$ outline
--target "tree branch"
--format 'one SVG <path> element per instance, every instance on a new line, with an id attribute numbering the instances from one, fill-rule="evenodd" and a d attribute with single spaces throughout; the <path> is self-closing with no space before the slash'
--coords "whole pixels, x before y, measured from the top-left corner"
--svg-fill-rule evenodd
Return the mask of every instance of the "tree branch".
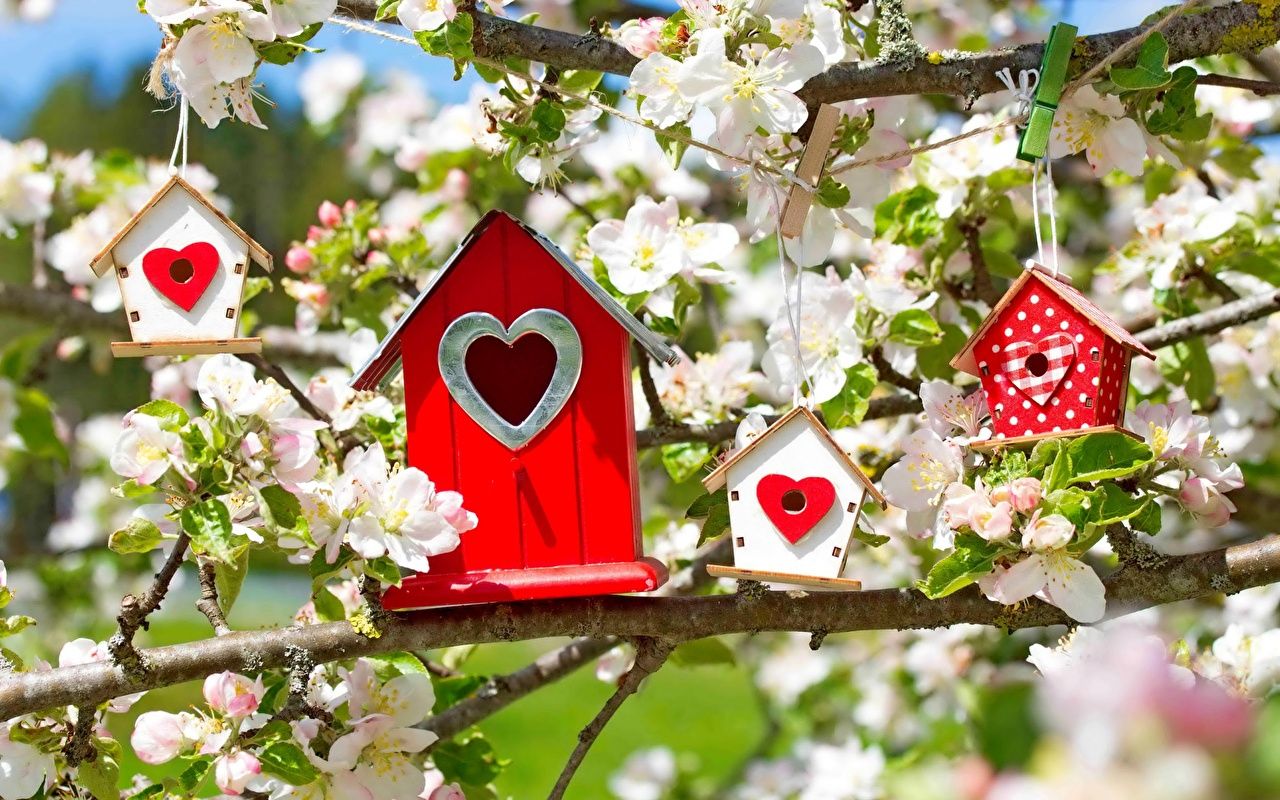
<path id="1" fill-rule="evenodd" d="M 181 565 L 190 542 L 189 536 L 184 532 L 180 532 L 169 554 L 161 568 L 155 575 L 151 586 L 141 599 L 129 594 L 122 599 L 120 613 L 117 618 L 119 629 L 108 642 L 108 648 L 114 663 L 119 665 L 123 672 L 136 676 L 144 675 L 148 666 L 143 655 L 135 647 L 133 639 L 139 629 L 147 627 L 147 617 L 158 609 L 166 596 L 174 577 Z"/>
<path id="2" fill-rule="evenodd" d="M 936 64 L 927 59 L 916 59 L 909 70 L 903 71 L 900 62 L 888 59 L 837 64 L 807 82 L 797 94 L 810 107 L 860 98 L 917 94 L 946 94 L 971 99 L 987 93 L 1006 91 L 995 72 L 1007 67 L 1016 75 L 1019 70 L 1039 68 L 1044 46 L 1038 43 L 977 53 L 944 53 Z M 564 69 L 588 69 L 628 76 L 638 60 L 618 44 L 595 34 L 578 35 L 524 24 L 478 12 L 471 12 L 475 21 L 476 36 L 488 58 L 524 58 Z M 1280 16 L 1254 2 L 1236 2 L 1183 15 L 1169 23 L 1163 32 L 1169 44 L 1169 61 L 1173 63 L 1223 53 L 1256 51 L 1280 40 Z M 1073 75 L 1082 74 L 1148 26 L 1143 25 L 1079 38 L 1070 67 Z M 372 21 L 378 6 L 378 0 L 342 0 L 337 13 Z M 1133 57 L 1122 60 L 1117 66 L 1130 65 Z"/>
<path id="3" fill-rule="evenodd" d="M 558 800 L 562 798 L 577 770 L 589 750 L 626 699 L 636 692 L 644 679 L 662 667 L 673 649 L 673 645 L 661 640 L 641 636 L 635 641 L 636 657 L 634 665 L 624 676 L 618 688 L 588 725 L 579 733 L 578 741 L 547 800 Z"/>
<path id="4" fill-rule="evenodd" d="M 6 676 L 0 680 L 0 721 L 59 705 L 95 705 L 118 696 L 202 678 L 220 670 L 252 672 L 288 665 L 291 654 L 302 649 L 316 664 L 385 652 L 565 636 L 647 636 L 677 642 L 741 632 L 826 630 L 830 634 L 853 631 L 928 628 L 967 623 L 1014 629 L 1071 623 L 1059 609 L 1035 600 L 1018 609 L 988 601 L 973 587 L 932 602 L 910 589 L 810 593 L 796 598 L 785 592 L 767 592 L 760 598 L 731 595 L 696 597 L 639 597 L 605 596 L 448 608 L 388 615 L 375 639 L 360 634 L 345 622 L 257 631 L 241 631 L 206 640 L 146 650 L 143 654 L 148 668 L 144 674 L 102 662 Z M 1153 606 L 1220 593 L 1231 593 L 1280 580 L 1280 537 L 1272 536 L 1253 542 L 1191 555 L 1165 557 L 1158 570 L 1119 569 L 1105 580 L 1109 616 L 1119 616 Z"/>
<path id="5" fill-rule="evenodd" d="M 203 558 L 198 558 L 199 566 L 198 570 L 200 589 L 200 596 L 196 603 L 196 607 L 208 620 L 215 634 L 220 636 L 230 633 L 231 629 L 227 622 L 220 606 L 216 582 L 216 567 L 213 561 Z"/>
<path id="6" fill-rule="evenodd" d="M 1237 88 L 1247 90 L 1260 97 L 1265 97 L 1280 94 L 1280 84 L 1270 81 L 1243 78 L 1234 76 L 1213 74 L 1201 74 L 1197 79 L 1197 84 Z"/>

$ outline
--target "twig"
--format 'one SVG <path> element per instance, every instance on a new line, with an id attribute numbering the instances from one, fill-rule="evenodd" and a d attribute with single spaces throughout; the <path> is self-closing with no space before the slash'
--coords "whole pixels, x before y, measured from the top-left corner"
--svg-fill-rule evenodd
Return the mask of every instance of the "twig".
<path id="1" fill-rule="evenodd" d="M 989 307 L 994 307 L 1001 298 L 1001 294 L 993 284 L 988 265 L 981 247 L 981 226 L 987 221 L 984 216 L 963 219 L 958 222 L 958 228 L 964 238 L 973 273 L 973 286 L 976 296 Z"/>
<path id="2" fill-rule="evenodd" d="M 1249 79 L 1235 76 L 1212 74 L 1200 74 L 1196 82 L 1201 85 L 1217 86 L 1242 89 L 1247 90 L 1260 97 L 1265 97 L 1280 94 L 1280 83 L 1264 80 Z"/>
<path id="3" fill-rule="evenodd" d="M 876 346 L 871 349 L 868 354 L 872 364 L 876 369 L 880 380 L 907 391 L 917 395 L 922 383 L 920 379 L 906 375 L 896 370 L 889 362 L 885 356 L 882 347 Z"/>
<path id="4" fill-rule="evenodd" d="M 636 654 L 635 663 L 623 678 L 618 688 L 595 717 L 579 734 L 577 743 L 547 800 L 558 800 L 562 798 L 579 766 L 594 743 L 625 700 L 636 692 L 643 680 L 663 666 L 674 647 L 671 643 L 647 637 L 639 637 L 635 640 Z"/>
<path id="5" fill-rule="evenodd" d="M 96 719 L 96 708 L 92 706 L 82 705 L 76 707 L 76 722 L 71 727 L 70 733 L 62 751 L 69 766 L 76 767 L 83 763 L 95 761 L 98 755 L 97 748 L 93 741 L 93 735 Z"/>
<path id="6" fill-rule="evenodd" d="M 1058 608 L 1032 600 L 1019 612 L 987 600 L 973 587 L 933 601 L 908 588 L 857 592 L 814 592 L 799 598 L 773 591 L 748 602 L 735 595 L 691 597 L 637 597 L 603 596 L 436 609 L 388 615 L 376 638 L 360 634 L 346 621 L 270 630 L 238 631 L 221 637 L 145 650 L 147 671 L 141 678 L 106 662 L 9 675 L 0 681 L 0 720 L 62 705 L 94 705 L 122 695 L 198 679 L 223 670 L 253 672 L 285 666 L 293 650 L 304 649 L 317 664 L 386 652 L 566 636 L 623 637 L 649 636 L 673 642 L 752 631 L 827 631 L 832 634 L 861 630 L 897 630 L 969 623 L 1016 629 L 1066 624 L 1070 621 Z M 1172 555 L 1156 570 L 1118 570 L 1104 580 L 1109 618 L 1158 605 L 1280 582 L 1280 536 L 1270 536 L 1253 542 L 1190 555 Z"/>
<path id="7" fill-rule="evenodd" d="M 314 403 L 296 384 L 283 368 L 256 353 L 238 354 L 240 359 L 254 366 L 257 370 L 270 377 L 287 390 L 302 410 L 315 419 L 326 424 L 331 424 L 331 420 L 327 413 L 317 407 Z"/>
<path id="8" fill-rule="evenodd" d="M 660 430 L 668 428 L 674 424 L 670 415 L 662 403 L 661 398 L 657 390 L 652 372 L 652 360 L 647 352 L 637 343 L 632 346 L 639 371 L 639 378 L 643 395 L 649 408 L 649 412 L 652 426 Z"/>
<path id="9" fill-rule="evenodd" d="M 215 634 L 221 636 L 230 633 L 231 629 L 226 620 L 220 605 L 216 583 L 216 567 L 213 561 L 199 556 L 198 561 L 199 566 L 198 571 L 200 587 L 200 596 L 196 603 L 196 607 L 208 620 Z"/>
<path id="10" fill-rule="evenodd" d="M 147 627 L 147 617 L 158 609 L 167 594 L 174 576 L 180 567 L 190 542 L 189 536 L 184 531 L 179 533 L 171 551 L 161 568 L 155 575 L 152 585 L 140 599 L 129 593 L 121 600 L 121 611 L 117 618 L 118 630 L 107 643 L 113 662 L 129 675 L 140 678 L 147 670 L 147 665 L 142 655 L 135 647 L 133 639 L 138 629 Z"/>

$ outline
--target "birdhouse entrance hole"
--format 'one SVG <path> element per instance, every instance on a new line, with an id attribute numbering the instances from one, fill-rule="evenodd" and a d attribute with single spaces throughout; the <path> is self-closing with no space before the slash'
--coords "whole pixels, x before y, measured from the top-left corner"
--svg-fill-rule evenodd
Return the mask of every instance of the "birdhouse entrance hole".
<path id="1" fill-rule="evenodd" d="M 194 277 L 195 271 L 193 264 L 188 260 L 184 258 L 174 259 L 169 268 L 169 275 L 173 281 L 180 284 L 184 284 L 188 282 Z"/>
<path id="2" fill-rule="evenodd" d="M 789 513 L 795 514 L 803 511 L 807 505 L 807 501 L 804 493 L 798 490 L 789 490 L 782 495 L 781 502 L 783 509 Z"/>
<path id="3" fill-rule="evenodd" d="M 1039 351 L 1028 356 L 1025 361 L 1025 367 L 1030 374 L 1037 377 L 1043 376 L 1049 370 L 1049 362 L 1047 356 Z"/>
<path id="4" fill-rule="evenodd" d="M 549 388 L 557 365 L 557 355 L 554 345 L 545 337 L 536 333 L 528 333 L 509 345 L 498 337 L 490 335 L 479 337 L 467 349 L 465 360 L 466 373 L 478 395 L 501 417 L 512 425 L 518 425 L 528 418 Z"/>

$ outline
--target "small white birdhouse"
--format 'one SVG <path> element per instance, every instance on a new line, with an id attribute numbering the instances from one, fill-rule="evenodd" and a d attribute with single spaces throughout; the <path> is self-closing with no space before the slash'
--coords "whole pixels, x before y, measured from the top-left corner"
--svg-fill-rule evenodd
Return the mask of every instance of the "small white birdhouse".
<path id="1" fill-rule="evenodd" d="M 797 406 L 714 470 L 702 483 L 709 493 L 727 486 L 734 567 L 711 565 L 707 571 L 714 576 L 833 589 L 859 589 L 861 582 L 840 578 L 868 495 L 884 508 L 886 501 L 867 476 L 858 468 L 811 411 Z"/>
<path id="2" fill-rule="evenodd" d="M 269 272 L 273 266 L 270 254 L 185 180 L 174 175 L 92 260 L 91 267 L 100 278 L 109 270 L 115 271 L 133 341 L 112 343 L 113 354 L 118 357 L 214 353 L 260 353 L 261 338 L 237 338 L 242 301 L 250 260 Z"/>

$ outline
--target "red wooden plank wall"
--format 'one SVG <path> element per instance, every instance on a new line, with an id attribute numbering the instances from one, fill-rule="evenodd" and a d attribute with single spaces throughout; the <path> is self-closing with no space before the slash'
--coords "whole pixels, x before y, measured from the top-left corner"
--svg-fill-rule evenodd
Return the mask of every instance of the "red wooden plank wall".
<path id="1" fill-rule="evenodd" d="M 446 574 L 494 568 L 517 568 L 633 560 L 638 556 L 639 526 L 628 334 L 534 241 L 511 220 L 499 216 L 481 235 L 406 328 L 403 343 L 409 462 L 425 471 L 440 489 L 456 488 L 463 493 L 466 507 L 478 514 L 479 527 L 463 536 L 460 549 L 433 559 L 433 571 Z M 560 414 L 522 450 L 513 453 L 493 438 L 452 402 L 437 365 L 437 348 L 444 329 L 456 316 L 473 311 L 489 312 L 507 326 L 523 312 L 539 306 L 560 311 L 573 322 L 583 343 L 583 367 L 577 388 Z"/>

